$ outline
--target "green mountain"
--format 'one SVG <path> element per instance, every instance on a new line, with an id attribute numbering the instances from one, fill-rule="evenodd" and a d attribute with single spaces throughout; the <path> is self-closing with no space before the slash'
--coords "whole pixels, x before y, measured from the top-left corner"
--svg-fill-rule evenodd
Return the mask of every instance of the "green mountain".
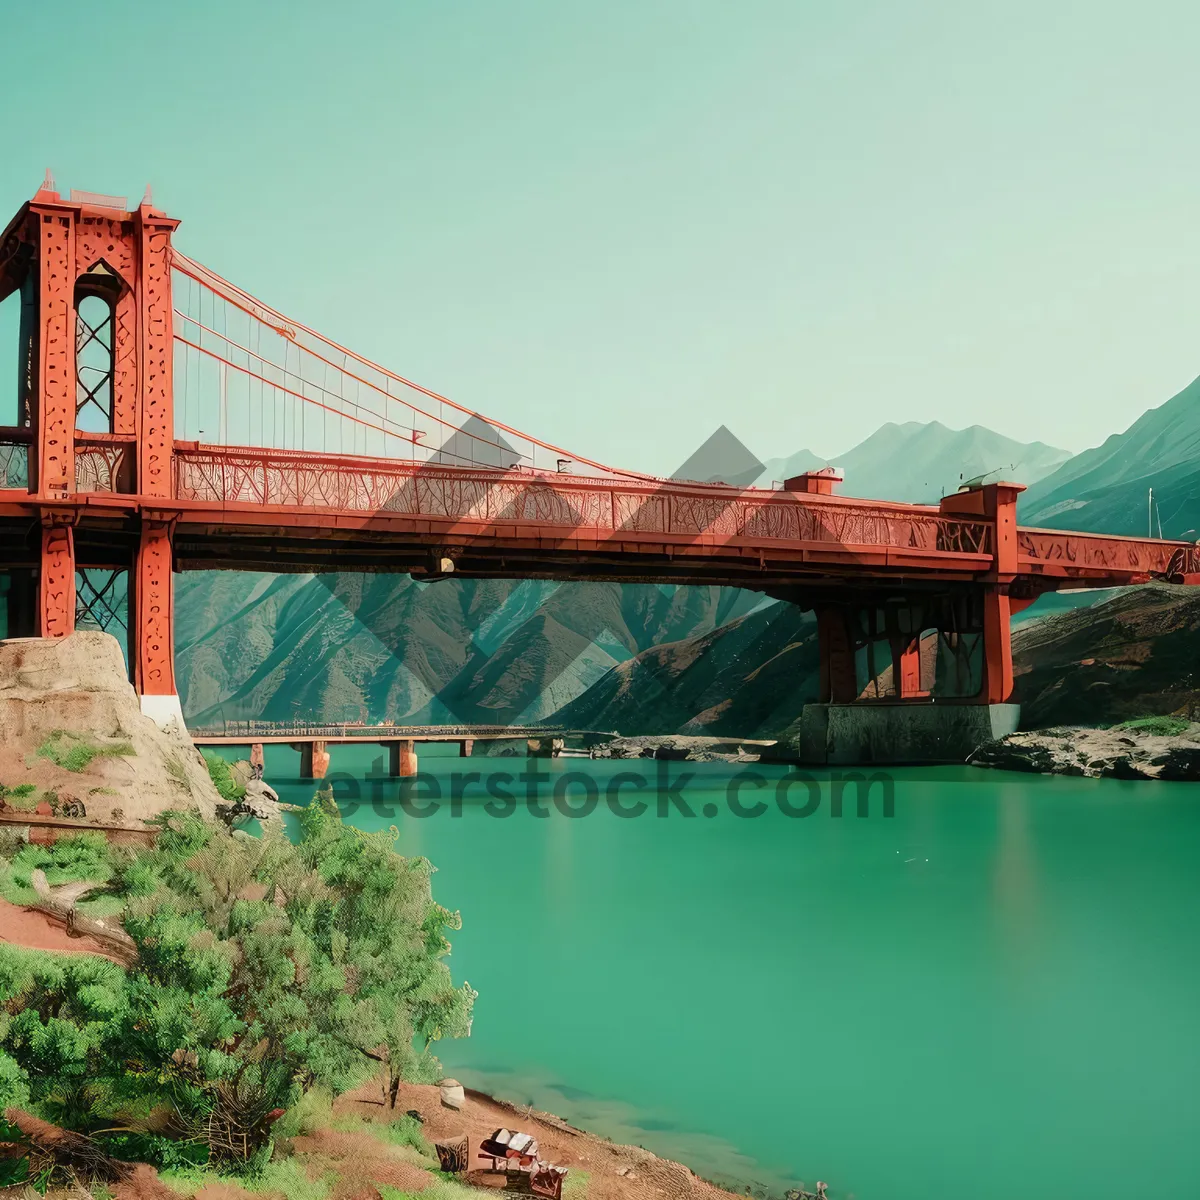
<path id="1" fill-rule="evenodd" d="M 625 735 L 676 733 L 715 736 L 773 736 L 792 724 L 804 704 L 816 698 L 818 663 L 815 619 L 792 605 L 776 602 L 733 620 L 705 634 L 653 647 L 617 666 L 583 694 L 551 716 L 552 723 L 575 728 L 615 728 Z"/>
<path id="2" fill-rule="evenodd" d="M 355 574 L 278 576 L 233 572 L 182 574 L 176 583 L 177 681 L 189 725 L 200 726 L 238 719 L 394 720 L 415 723 L 534 723 L 565 706 L 618 665 L 654 645 L 713 630 L 771 601 L 754 593 L 724 588 L 454 579 L 422 583 L 405 576 Z"/>
<path id="3" fill-rule="evenodd" d="M 842 469 L 846 480 L 840 491 L 849 496 L 936 504 L 943 495 L 956 491 L 961 483 L 984 474 L 1028 484 L 1044 478 L 1071 457 L 1069 452 L 1039 442 L 1021 443 L 978 425 L 958 431 L 935 422 L 887 423 L 851 449 L 825 462 L 805 449 L 787 459 L 769 460 L 758 482 L 762 487 L 799 472 L 830 464 Z"/>
<path id="4" fill-rule="evenodd" d="M 1146 536 L 1153 520 L 1153 533 L 1175 538 L 1200 539 L 1200 378 L 1163 404 L 1146 412 L 1123 433 L 1111 435 L 1101 446 L 1076 455 L 1021 496 L 1020 519 L 1024 524 Z M 1149 506 L 1151 488 L 1156 507 Z"/>

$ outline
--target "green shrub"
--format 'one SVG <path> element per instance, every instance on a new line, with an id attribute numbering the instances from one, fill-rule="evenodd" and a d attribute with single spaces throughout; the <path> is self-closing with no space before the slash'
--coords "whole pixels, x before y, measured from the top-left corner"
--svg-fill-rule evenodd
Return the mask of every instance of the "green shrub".
<path id="1" fill-rule="evenodd" d="M 194 814 L 165 814 L 155 848 L 138 853 L 105 849 L 100 835 L 80 835 L 47 847 L 25 847 L 13 861 L 23 880 L 39 867 L 55 877 L 106 877 L 124 904 L 124 923 L 139 952 L 129 971 L 92 956 L 0 955 L 0 1051 L 13 1061 L 38 1112 L 72 1129 L 161 1135 L 168 1128 L 176 1141 L 206 1138 L 210 1163 L 247 1171 L 269 1159 L 275 1109 L 291 1110 L 293 1124 L 316 1119 L 328 1101 L 305 1092 L 339 1093 L 375 1075 L 381 1055 L 393 1080 L 436 1063 L 429 1048 L 436 1038 L 466 1034 L 474 992 L 453 986 L 443 957 L 450 948 L 441 931 L 459 920 L 431 900 L 427 861 L 401 858 L 380 840 L 361 838 L 316 800 L 302 816 L 300 842 L 239 836 Z M 417 1133 L 402 1124 L 390 1135 L 412 1145 Z M 161 1163 L 168 1163 L 168 1147 L 145 1143 Z"/>
<path id="2" fill-rule="evenodd" d="M 188 1171 L 205 1168 L 209 1159 L 209 1149 L 202 1139 L 179 1139 L 148 1132 L 101 1133 L 97 1139 L 106 1153 L 124 1161 L 148 1163 L 162 1171 Z"/>
<path id="3" fill-rule="evenodd" d="M 297 1102 L 276 1122 L 274 1132 L 281 1137 L 291 1138 L 310 1133 L 319 1128 L 332 1123 L 332 1097 L 325 1089 L 313 1088 L 303 1094 Z"/>
<path id="4" fill-rule="evenodd" d="M 110 878 L 113 870 L 111 856 L 113 852 L 101 833 L 86 832 L 62 838 L 48 847 L 21 842 L 9 858 L 7 852 L 0 853 L 0 894 L 12 903 L 27 904 L 37 899 L 32 887 L 32 872 L 41 868 L 51 886 L 84 880 L 105 884 Z M 0 992 L 0 1005 L 5 1001 Z"/>

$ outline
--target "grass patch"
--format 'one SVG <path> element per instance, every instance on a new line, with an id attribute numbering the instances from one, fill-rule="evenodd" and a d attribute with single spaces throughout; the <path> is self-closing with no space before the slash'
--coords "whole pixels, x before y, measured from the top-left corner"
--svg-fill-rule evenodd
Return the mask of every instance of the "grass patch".
<path id="1" fill-rule="evenodd" d="M 1117 730 L 1123 730 L 1143 733 L 1152 736 L 1177 736 L 1187 731 L 1191 722 L 1185 718 L 1174 716 L 1155 716 L 1126 721 L 1112 727 Z"/>
<path id="2" fill-rule="evenodd" d="M 137 753 L 131 743 L 125 741 L 101 743 L 88 734 L 56 729 L 36 750 L 36 756 L 47 759 L 61 768 L 74 773 L 83 772 L 97 757 L 124 757 L 133 756 Z"/>
<path id="3" fill-rule="evenodd" d="M 345 1132 L 358 1132 L 365 1133 L 388 1146 L 413 1149 L 425 1161 L 419 1164 L 428 1167 L 436 1164 L 436 1152 L 424 1136 L 422 1124 L 415 1119 L 403 1114 L 392 1121 L 367 1121 L 355 1115 L 340 1116 L 331 1122 L 325 1121 L 334 1129 Z"/>
<path id="4" fill-rule="evenodd" d="M 221 1174 L 206 1168 L 177 1169 L 162 1172 L 159 1177 L 163 1183 L 183 1196 L 194 1196 L 200 1189 L 209 1184 L 232 1183 L 250 1192 L 269 1192 L 280 1193 L 292 1200 L 325 1200 L 331 1193 L 332 1176 L 317 1180 L 310 1179 L 301 1160 L 293 1157 L 276 1162 L 269 1162 L 253 1175 Z"/>
<path id="5" fill-rule="evenodd" d="M 176 782 L 186 787 L 188 786 L 188 779 L 186 769 L 183 763 L 176 754 L 172 753 L 166 756 L 165 765 L 168 775 Z"/>
<path id="6" fill-rule="evenodd" d="M 78 901 L 76 907 L 82 914 L 95 918 L 102 918 L 116 916 L 123 912 L 127 904 L 122 897 L 108 893 L 99 893 L 85 896 Z"/>
<path id="7" fill-rule="evenodd" d="M 10 788 L 0 783 L 0 799 L 9 807 L 17 811 L 30 812 L 35 810 L 38 802 L 36 785 L 29 783 L 25 783 Z"/>
<path id="8" fill-rule="evenodd" d="M 418 1192 L 405 1191 L 382 1185 L 377 1188 L 384 1200 L 479 1200 L 481 1190 L 472 1188 L 460 1183 L 442 1178 L 435 1178 L 428 1187 Z"/>
<path id="9" fill-rule="evenodd" d="M 12 863 L 0 860 L 0 897 L 15 905 L 23 906 L 36 903 L 37 897 L 30 884 L 28 874 L 23 874 L 19 879 Z"/>
<path id="10" fill-rule="evenodd" d="M 234 779 L 230 765 L 225 759 L 214 753 L 202 752 L 211 779 L 222 799 L 231 804 L 239 801 L 245 797 L 245 788 Z"/>

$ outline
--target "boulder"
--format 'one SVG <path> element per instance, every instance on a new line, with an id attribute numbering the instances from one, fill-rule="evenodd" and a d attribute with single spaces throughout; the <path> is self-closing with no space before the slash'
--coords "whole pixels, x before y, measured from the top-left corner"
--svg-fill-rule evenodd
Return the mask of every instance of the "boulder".
<path id="1" fill-rule="evenodd" d="M 83 804 L 89 821 L 99 824 L 136 824 L 165 810 L 194 808 L 211 818 L 219 799 L 200 754 L 178 726 L 164 731 L 143 713 L 116 639 L 102 632 L 80 631 L 64 638 L 0 640 L 0 784 L 10 792 L 17 788 L 53 807 L 65 795 Z"/>
<path id="2" fill-rule="evenodd" d="M 465 1102 L 465 1091 L 462 1085 L 456 1080 L 448 1078 L 442 1080 L 439 1085 L 440 1093 L 440 1101 L 442 1106 L 456 1111 L 461 1110 Z"/>
<path id="3" fill-rule="evenodd" d="M 262 780 L 251 779 L 244 783 L 245 791 L 243 802 L 253 816 L 261 822 L 277 821 L 281 819 L 280 799 L 277 792 Z"/>

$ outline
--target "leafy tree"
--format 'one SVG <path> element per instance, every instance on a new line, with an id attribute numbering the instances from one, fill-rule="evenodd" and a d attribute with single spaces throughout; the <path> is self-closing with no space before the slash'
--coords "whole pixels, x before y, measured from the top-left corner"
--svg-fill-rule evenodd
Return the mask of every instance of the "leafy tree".
<path id="1" fill-rule="evenodd" d="M 273 1119 L 315 1086 L 336 1095 L 387 1066 L 392 1103 L 402 1076 L 428 1076 L 438 1070 L 429 1046 L 440 1037 L 467 1034 L 474 991 L 453 986 L 443 958 L 449 947 L 442 930 L 459 927 L 459 919 L 432 901 L 428 862 L 396 856 L 388 845 L 343 825 L 329 796 L 316 799 L 303 815 L 297 845 L 278 835 L 256 839 L 190 814 L 166 814 L 154 849 L 139 854 L 112 852 L 112 885 L 125 899 L 124 923 L 139 952 L 128 973 L 103 960 L 0 955 L 0 1093 L 24 1094 L 49 1118 L 78 1129 L 112 1128 L 208 1143 L 214 1160 L 251 1160 L 268 1150 Z"/>
<path id="2" fill-rule="evenodd" d="M 6 948 L 0 959 L 0 1094 L 8 1090 L 13 1105 L 28 1097 L 37 1101 L 47 1117 L 67 1125 L 79 1125 L 99 1100 L 107 1098 L 112 1074 L 112 1036 L 124 1017 L 126 1003 L 125 974 L 116 964 L 90 956 L 62 957 Z"/>
<path id="3" fill-rule="evenodd" d="M 347 939 L 343 956 L 354 972 L 360 993 L 374 1001 L 383 1061 L 387 1064 L 389 1104 L 393 1107 L 402 1078 L 431 1080 L 440 1075 L 440 1067 L 430 1048 L 433 1042 L 445 1037 L 468 1036 L 475 993 L 467 984 L 455 989 L 443 958 L 451 948 L 442 930 L 461 928 L 461 917 L 433 902 L 431 888 L 432 865 L 425 859 L 396 856 L 384 834 L 364 835 L 343 825 L 330 792 L 324 792 L 302 814 L 299 848 L 301 859 L 319 874 L 326 889 L 312 898 L 312 915 L 318 927 L 326 927 Z"/>

